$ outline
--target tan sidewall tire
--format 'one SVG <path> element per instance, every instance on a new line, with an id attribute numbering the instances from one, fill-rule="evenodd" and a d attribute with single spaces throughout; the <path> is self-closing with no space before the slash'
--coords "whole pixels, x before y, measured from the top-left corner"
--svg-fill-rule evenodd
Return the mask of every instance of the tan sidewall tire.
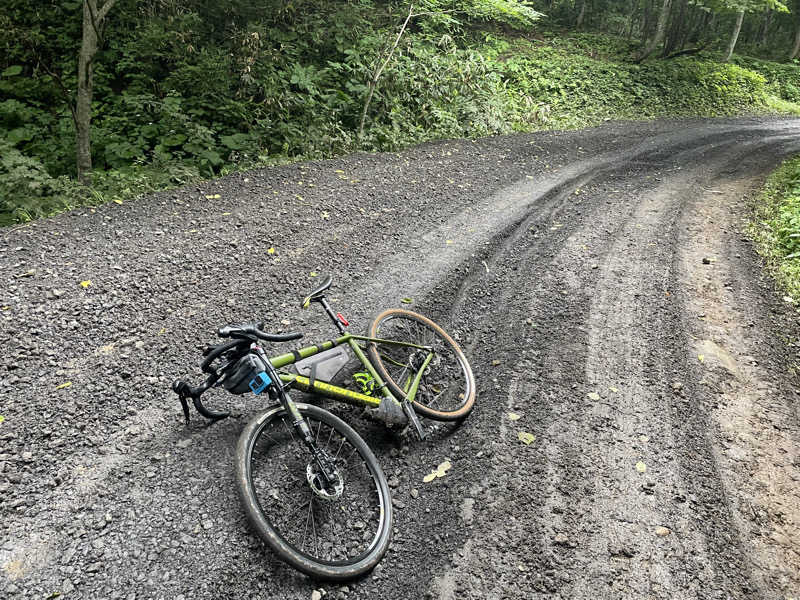
<path id="1" fill-rule="evenodd" d="M 445 421 L 455 421 L 463 419 L 471 412 L 474 407 L 476 392 L 475 379 L 468 361 L 460 347 L 441 327 L 430 319 L 415 312 L 403 309 L 394 308 L 383 311 L 372 320 L 367 332 L 367 337 L 378 337 L 377 328 L 381 321 L 391 315 L 401 315 L 421 322 L 430 327 L 448 343 L 455 353 L 466 374 L 469 394 L 461 408 L 455 411 L 439 411 L 423 405 L 413 400 L 412 404 L 416 412 L 425 417 L 436 420 Z M 399 398 L 404 398 L 405 394 L 402 390 L 392 379 L 379 357 L 376 345 L 373 343 L 368 345 L 367 351 L 370 359 L 381 377 L 386 383 L 392 393 Z"/>

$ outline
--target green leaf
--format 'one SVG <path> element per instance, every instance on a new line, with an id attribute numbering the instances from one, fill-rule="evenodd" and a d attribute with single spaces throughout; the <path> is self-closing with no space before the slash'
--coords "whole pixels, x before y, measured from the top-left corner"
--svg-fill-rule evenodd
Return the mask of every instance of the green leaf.
<path id="1" fill-rule="evenodd" d="M 409 297 L 404 297 L 406 298 L 401 299 L 401 303 L 406 304 L 411 304 L 413 301 L 413 299 Z"/>
<path id="2" fill-rule="evenodd" d="M 15 76 L 20 74 L 23 70 L 22 66 L 18 65 L 12 65 L 4 70 L 0 76 L 5 77 L 10 77 Z"/>
<path id="3" fill-rule="evenodd" d="M 9 131 L 6 135 L 6 139 L 12 144 L 16 144 L 21 141 L 31 141 L 34 136 L 34 131 L 30 129 L 24 127 L 20 127 Z"/>
<path id="4" fill-rule="evenodd" d="M 182 134 L 176 133 L 165 137 L 161 140 L 161 144 L 168 147 L 174 147 L 182 145 L 186 141 L 187 137 Z"/>
<path id="5" fill-rule="evenodd" d="M 535 441 L 536 437 L 532 434 L 528 432 L 520 431 L 518 434 L 518 439 L 526 445 L 529 445 Z"/>
<path id="6" fill-rule="evenodd" d="M 222 136 L 220 139 L 225 146 L 232 150 L 241 150 L 246 148 L 247 144 L 250 140 L 250 136 L 243 133 L 235 133 L 237 134 Z"/>

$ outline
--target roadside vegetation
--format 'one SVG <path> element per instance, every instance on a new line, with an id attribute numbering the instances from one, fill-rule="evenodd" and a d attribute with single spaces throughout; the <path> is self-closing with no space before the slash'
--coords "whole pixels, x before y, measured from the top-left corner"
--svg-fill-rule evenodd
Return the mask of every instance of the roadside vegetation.
<path id="1" fill-rule="evenodd" d="M 711 116 L 776 112 L 800 114 L 800 69 L 792 60 L 796 55 L 797 26 L 789 7 L 773 0 L 751 1 L 744 8 L 726 0 L 707 2 L 637 0 L 621 2 L 482 0 L 396 4 L 370 0 L 323 2 L 319 0 L 208 3 L 195 0 L 56 0 L 44 3 L 10 0 L 0 9 L 0 25 L 6 33 L 0 55 L 0 224 L 22 222 L 75 206 L 125 200 L 138 194 L 284 161 L 326 157 L 349 152 L 394 150 L 431 139 L 483 136 L 541 129 L 586 127 L 611 119 L 639 119 L 670 116 Z"/>
<path id="2" fill-rule="evenodd" d="M 800 156 L 786 162 L 769 177 L 763 191 L 757 201 L 755 214 L 750 230 L 760 252 L 765 257 L 769 269 L 774 275 L 780 287 L 795 304 L 800 304 Z"/>

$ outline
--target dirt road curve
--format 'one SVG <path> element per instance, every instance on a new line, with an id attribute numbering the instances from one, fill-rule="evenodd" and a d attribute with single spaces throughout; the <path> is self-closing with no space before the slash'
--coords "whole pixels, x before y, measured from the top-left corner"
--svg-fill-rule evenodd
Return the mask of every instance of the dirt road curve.
<path id="1" fill-rule="evenodd" d="M 0 598 L 274 598 L 308 599 L 320 587 L 329 599 L 800 598 L 800 433 L 797 313 L 772 290 L 741 231 L 749 194 L 782 158 L 800 151 L 800 120 L 741 119 L 609 124 L 596 130 L 435 143 L 397 154 L 363 155 L 265 170 L 92 211 L 81 210 L 0 234 L 0 415 Z M 298 310 L 298 297 L 315 282 L 311 272 L 335 274 L 335 305 L 361 331 L 372 313 L 406 298 L 455 333 L 472 362 L 478 382 L 478 408 L 460 427 L 438 428 L 430 441 L 419 443 L 364 418 L 356 409 L 330 404 L 369 440 L 390 477 L 397 511 L 393 547 L 371 576 L 346 586 L 318 585 L 284 567 L 250 534 L 234 488 L 232 449 L 256 400 L 217 394 L 209 404 L 230 407 L 239 415 L 206 429 L 197 417 L 187 429 L 168 385 L 175 376 L 198 375 L 199 350 L 221 324 L 262 317 L 275 329 L 331 334 L 321 314 Z M 426 485 L 421 478 L 447 456 L 453 465 L 447 476 Z M 529 447 L 517 440 L 520 430 L 537 436 Z"/>

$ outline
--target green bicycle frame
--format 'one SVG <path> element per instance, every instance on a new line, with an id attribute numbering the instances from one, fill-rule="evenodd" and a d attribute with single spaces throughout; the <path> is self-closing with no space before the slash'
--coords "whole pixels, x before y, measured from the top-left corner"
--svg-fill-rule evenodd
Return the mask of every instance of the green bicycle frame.
<path id="1" fill-rule="evenodd" d="M 270 362 L 276 370 L 340 345 L 347 344 L 375 381 L 383 397 L 397 402 L 401 401 L 388 388 L 358 342 L 375 343 L 413 348 L 428 351 L 427 357 L 413 379 L 407 387 L 406 399 L 411 402 L 415 398 L 423 373 L 435 354 L 431 348 L 408 342 L 357 335 L 347 333 L 339 338 L 270 358 Z M 291 373 L 279 372 L 282 382 L 288 383 L 304 392 L 311 392 L 352 404 L 376 409 L 380 404 L 382 399 L 317 380 L 312 381 L 307 377 Z"/>

